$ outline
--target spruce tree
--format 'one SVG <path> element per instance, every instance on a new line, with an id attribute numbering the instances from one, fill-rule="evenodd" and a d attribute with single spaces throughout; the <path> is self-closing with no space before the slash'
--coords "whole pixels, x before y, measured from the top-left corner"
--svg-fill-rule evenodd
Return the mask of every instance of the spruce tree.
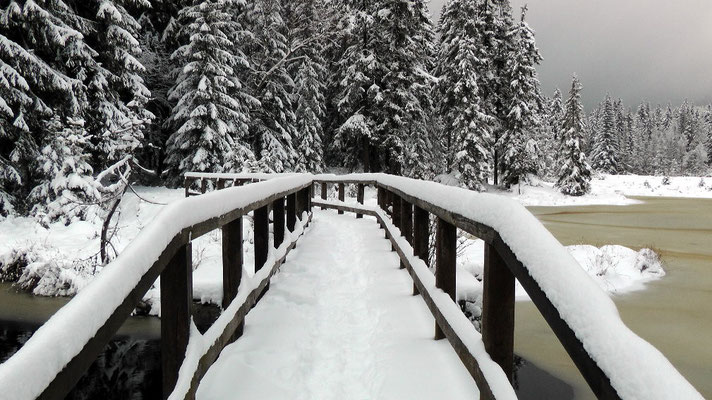
<path id="1" fill-rule="evenodd" d="M 595 138 L 594 151 L 592 159 L 592 164 L 593 168 L 603 173 L 616 174 L 618 171 L 618 159 L 617 155 L 618 143 L 618 136 L 616 126 L 616 115 L 613 102 L 608 94 L 603 104 L 603 110 L 602 121 L 600 129 Z"/>
<path id="2" fill-rule="evenodd" d="M 288 28 L 282 16 L 284 4 L 277 0 L 258 0 L 248 4 L 250 29 L 254 35 L 252 46 L 247 54 L 256 73 L 252 74 L 251 89 L 254 96 L 259 102 L 260 106 L 252 110 L 252 120 L 249 129 L 255 141 L 255 151 L 258 161 L 258 167 L 261 171 L 279 173 L 293 170 L 297 163 L 297 154 L 295 149 L 297 132 L 297 125 L 295 112 L 296 108 L 293 100 L 294 82 L 288 71 L 288 63 L 293 55 L 287 38 Z"/>
<path id="3" fill-rule="evenodd" d="M 579 196 L 587 193 L 590 189 L 591 169 L 586 159 L 586 155 L 581 149 L 581 138 L 584 127 L 584 118 L 583 107 L 580 101 L 580 97 L 582 88 L 576 76 L 574 75 L 568 101 L 565 105 L 565 113 L 562 120 L 561 133 L 561 146 L 559 159 L 561 163 L 559 170 L 557 185 L 561 192 L 568 195 Z"/>
<path id="4" fill-rule="evenodd" d="M 175 86 L 170 90 L 170 99 L 175 102 L 169 122 L 176 129 L 168 141 L 167 162 L 170 179 L 175 184 L 180 183 L 185 172 L 194 171 L 200 172 L 241 171 L 252 169 L 255 157 L 245 138 L 248 132 L 249 107 L 258 105 L 256 100 L 244 91 L 243 83 L 237 78 L 237 70 L 249 66 L 244 55 L 233 46 L 244 38 L 245 32 L 232 16 L 235 6 L 241 4 L 230 0 L 208 0 L 183 9 L 180 14 L 181 19 L 188 21 L 185 25 L 191 39 L 173 54 L 174 58 L 184 65 L 179 75 Z"/>
<path id="5" fill-rule="evenodd" d="M 509 84 L 504 106 L 506 111 L 503 122 L 505 129 L 501 139 L 502 157 L 502 182 L 508 187 L 518 183 L 528 174 L 535 174 L 537 170 L 537 157 L 539 152 L 534 133 L 537 127 L 541 124 L 540 117 L 543 102 L 539 88 L 539 83 L 535 67 L 542 59 L 535 42 L 534 33 L 525 20 L 527 7 L 523 6 L 521 12 L 520 22 L 514 33 L 515 47 L 506 65 L 505 74 L 506 79 Z"/>
<path id="6" fill-rule="evenodd" d="M 102 196 L 97 185 L 93 178 L 93 170 L 89 163 L 90 146 L 89 135 L 85 129 L 83 120 L 72 120 L 64 121 L 54 118 L 50 123 L 54 127 L 49 131 L 53 132 L 46 145 L 41 149 L 38 159 L 38 164 L 42 178 L 41 183 L 33 188 L 30 194 L 30 198 L 34 204 L 32 212 L 45 225 L 57 220 L 67 225 L 74 219 L 86 219 L 94 206 L 102 201 Z"/>
<path id="7" fill-rule="evenodd" d="M 378 157 L 376 136 L 377 122 L 377 100 L 382 98 L 380 82 L 385 67 L 376 56 L 377 34 L 374 28 L 373 14 L 377 9 L 376 0 L 348 1 L 342 23 L 344 27 L 344 51 L 337 61 L 336 70 L 332 79 L 336 84 L 333 102 L 337 111 L 340 124 L 335 131 L 332 151 L 341 155 L 343 160 L 341 165 L 354 169 L 360 165 L 365 172 L 374 172 L 380 169 Z"/>
<path id="8" fill-rule="evenodd" d="M 463 185 L 473 190 L 482 190 L 482 185 L 487 182 L 490 169 L 491 119 L 481 110 L 477 71 L 481 68 L 477 54 L 477 46 L 480 41 L 476 21 L 469 17 L 477 12 L 477 0 L 452 0 L 445 5 L 441 16 L 439 52 L 435 72 L 438 78 L 438 83 L 435 89 L 436 100 L 443 130 L 440 136 L 444 153 L 446 173 L 459 172 Z"/>

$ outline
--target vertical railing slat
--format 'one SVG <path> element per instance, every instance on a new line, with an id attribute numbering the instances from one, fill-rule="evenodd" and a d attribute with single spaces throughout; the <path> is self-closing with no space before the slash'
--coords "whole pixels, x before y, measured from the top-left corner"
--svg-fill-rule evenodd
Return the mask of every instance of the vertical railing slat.
<path id="1" fill-rule="evenodd" d="M 414 255 L 422 259 L 428 265 L 429 238 L 430 233 L 429 222 L 429 215 L 427 211 L 415 205 L 414 210 L 413 244 Z M 413 286 L 413 294 L 415 295 L 420 294 L 415 284 Z"/>
<path id="2" fill-rule="evenodd" d="M 344 202 L 345 198 L 345 184 L 343 183 L 339 183 L 338 186 L 338 197 L 339 201 Z M 344 214 L 344 211 L 339 209 L 338 214 Z"/>
<path id="3" fill-rule="evenodd" d="M 360 204 L 364 204 L 364 200 L 365 188 L 363 183 L 359 183 L 357 186 L 357 202 Z M 356 216 L 357 219 L 363 218 L 363 214 L 357 213 Z"/>
<path id="4" fill-rule="evenodd" d="M 222 249 L 223 271 L 223 295 L 222 304 L 223 310 L 227 308 L 231 302 L 237 295 L 242 276 L 243 260 L 243 230 L 242 217 L 240 216 L 222 227 Z M 234 333 L 231 341 L 233 341 L 241 336 L 243 331 L 243 323 L 241 323 Z"/>
<path id="5" fill-rule="evenodd" d="M 485 243 L 485 249 L 483 293 L 482 336 L 485 348 L 492 359 L 500 365 L 510 381 L 512 380 L 513 364 L 514 329 L 515 307 L 515 277 L 492 245 Z"/>
<path id="6" fill-rule="evenodd" d="M 277 248 L 283 243 L 285 234 L 285 201 L 284 196 L 273 201 L 272 205 L 273 227 L 274 247 Z"/>
<path id="7" fill-rule="evenodd" d="M 290 232 L 294 232 L 296 223 L 296 193 L 292 193 L 287 196 L 287 228 Z"/>
<path id="8" fill-rule="evenodd" d="M 442 219 L 438 217 L 437 222 L 436 251 L 436 287 L 439 288 L 449 295 L 453 301 L 456 301 L 456 246 L 457 240 L 456 227 Z M 445 338 L 444 334 L 436 323 L 435 335 L 435 339 L 441 339 Z"/>
<path id="9" fill-rule="evenodd" d="M 178 373 L 184 359 L 190 335 L 190 324 L 192 312 L 192 245 L 188 243 L 178 248 L 176 253 L 161 273 L 160 287 L 161 301 L 161 346 L 163 399 L 167 398 L 174 388 L 178 378 Z"/>

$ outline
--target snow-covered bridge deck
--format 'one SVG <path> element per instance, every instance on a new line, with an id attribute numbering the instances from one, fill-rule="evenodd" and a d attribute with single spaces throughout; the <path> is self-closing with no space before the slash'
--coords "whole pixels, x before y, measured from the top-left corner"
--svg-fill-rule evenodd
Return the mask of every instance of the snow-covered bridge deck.
<path id="1" fill-rule="evenodd" d="M 399 259 L 374 218 L 355 219 L 353 214 L 339 215 L 334 211 L 315 211 L 313 219 L 304 236 L 273 278 L 269 290 L 247 317 L 243 337 L 225 348 L 201 382 L 197 394 L 198 399 L 424 399 L 478 399 L 478 388 L 447 340 L 433 341 L 433 318 L 422 298 L 412 295 L 412 281 L 408 273 L 399 267 Z"/>

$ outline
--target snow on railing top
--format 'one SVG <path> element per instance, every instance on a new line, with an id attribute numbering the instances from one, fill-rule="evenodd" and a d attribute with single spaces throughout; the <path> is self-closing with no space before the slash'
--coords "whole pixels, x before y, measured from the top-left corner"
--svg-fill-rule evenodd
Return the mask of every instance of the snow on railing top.
<path id="1" fill-rule="evenodd" d="M 283 177 L 287 177 L 301 175 L 297 173 L 218 173 L 196 172 L 189 172 L 184 174 L 184 178 L 197 179 L 213 179 L 238 180 L 245 179 L 268 180 Z"/>
<path id="2" fill-rule="evenodd" d="M 341 176 L 323 174 L 314 176 L 315 181 L 363 180 L 389 186 L 408 195 L 490 227 L 496 231 L 540 287 L 582 344 L 585 350 L 607 376 L 620 397 L 626 399 L 702 399 L 701 395 L 677 370 L 660 351 L 630 330 L 623 322 L 613 301 L 609 298 L 577 263 L 560 242 L 524 207 L 516 201 L 497 195 L 479 193 L 435 183 L 382 174 L 353 174 Z"/>
<path id="3" fill-rule="evenodd" d="M 0 399 L 15 400 L 36 399 L 65 366 L 74 358 L 105 323 L 147 272 L 176 235 L 185 229 L 244 207 L 278 193 L 299 188 L 309 184 L 314 179 L 312 175 L 300 174 L 289 177 L 283 177 L 251 185 L 212 192 L 202 196 L 188 198 L 169 204 L 156 217 L 153 222 L 146 226 L 121 254 L 103 269 L 93 282 L 81 291 L 66 305 L 59 310 L 43 325 L 33 335 L 16 354 L 0 365 Z"/>

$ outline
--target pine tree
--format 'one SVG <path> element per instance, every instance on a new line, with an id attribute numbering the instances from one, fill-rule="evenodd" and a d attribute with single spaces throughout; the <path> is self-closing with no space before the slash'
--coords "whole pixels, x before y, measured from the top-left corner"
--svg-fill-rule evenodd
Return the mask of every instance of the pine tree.
<path id="1" fill-rule="evenodd" d="M 452 0 L 445 5 L 441 16 L 439 52 L 435 72 L 439 80 L 435 92 L 443 130 L 440 136 L 444 153 L 446 173 L 458 171 L 465 186 L 473 190 L 481 190 L 488 177 L 490 169 L 490 156 L 489 147 L 491 139 L 490 119 L 481 109 L 477 72 L 481 67 L 477 57 L 478 31 L 474 20 L 468 17 L 477 11 L 477 2 L 473 0 Z"/>
<path id="2" fill-rule="evenodd" d="M 219 172 L 224 171 L 241 171 L 251 169 L 254 161 L 254 156 L 250 147 L 244 140 L 248 132 L 249 107 L 258 105 L 256 100 L 244 91 L 243 84 L 236 76 L 238 69 L 247 67 L 248 63 L 243 54 L 235 49 L 233 43 L 238 43 L 247 34 L 231 15 L 235 6 L 242 4 L 229 0 L 208 0 L 182 10 L 179 17 L 189 22 L 185 25 L 189 32 L 190 41 L 178 49 L 172 56 L 185 66 L 180 71 L 176 84 L 170 91 L 170 99 L 176 102 L 168 122 L 177 129 L 168 140 L 167 163 L 171 180 L 175 184 L 180 183 L 183 173 L 190 171 Z"/>
<path id="3" fill-rule="evenodd" d="M 45 225 L 57 221 L 68 224 L 75 219 L 86 219 L 93 206 L 101 202 L 102 196 L 93 177 L 93 170 L 89 163 L 89 136 L 84 127 L 84 120 L 70 120 L 65 122 L 55 118 L 50 123 L 56 126 L 50 132 L 55 132 L 40 153 L 38 160 L 38 165 L 43 178 L 42 183 L 35 187 L 29 195 L 34 206 L 32 212 Z"/>
<path id="4" fill-rule="evenodd" d="M 277 0 L 258 0 L 247 5 L 251 8 L 249 12 L 250 29 L 254 34 L 254 41 L 248 55 L 256 72 L 250 86 L 254 96 L 261 106 L 253 110 L 250 131 L 255 141 L 255 153 L 258 159 L 258 169 L 267 172 L 282 172 L 294 170 L 298 158 L 295 148 L 297 132 L 297 125 L 295 112 L 296 108 L 293 102 L 294 83 L 287 69 L 292 53 L 287 37 L 288 29 L 282 15 L 284 4 Z"/>
<path id="5" fill-rule="evenodd" d="M 618 137 L 616 127 L 616 113 L 613 102 L 608 94 L 603 104 L 603 111 L 601 129 L 596 135 L 594 151 L 592 159 L 592 164 L 593 168 L 601 172 L 612 174 L 618 173 L 618 158 L 617 154 L 618 144 Z"/>
<path id="6" fill-rule="evenodd" d="M 376 57 L 375 50 L 377 42 L 372 15 L 378 8 L 375 0 L 349 2 L 343 20 L 345 49 L 342 56 L 338 59 L 333 79 L 336 83 L 334 105 L 338 112 L 338 119 L 341 123 L 336 130 L 333 143 L 334 152 L 342 155 L 343 165 L 355 169 L 359 165 L 367 172 L 374 172 L 380 169 L 376 144 L 376 101 L 382 97 L 379 84 L 384 68 L 380 60 Z"/>
<path id="7" fill-rule="evenodd" d="M 584 119 L 583 107 L 580 101 L 580 93 L 582 88 L 576 76 L 574 75 L 571 88 L 568 99 L 565 106 L 565 113 L 562 120 L 561 135 L 561 148 L 559 158 L 561 162 L 557 187 L 565 194 L 575 196 L 579 196 L 587 193 L 590 189 L 591 169 L 586 159 L 586 155 L 581 150 L 581 136 L 584 129 L 583 117 Z"/>
<path id="8" fill-rule="evenodd" d="M 501 139 L 502 155 L 502 182 L 508 187 L 518 183 L 528 174 L 535 174 L 537 170 L 537 163 L 538 147 L 534 135 L 535 130 L 541 123 L 539 112 L 543 108 L 538 79 L 535 67 L 542 59 L 535 42 L 534 34 L 525 20 L 527 7 L 523 6 L 521 12 L 521 20 L 513 36 L 516 40 L 515 48 L 506 66 L 506 76 L 509 83 L 505 106 L 507 111 L 503 123 L 505 130 Z"/>
<path id="9" fill-rule="evenodd" d="M 431 83 L 427 68 L 432 56 L 432 29 L 425 4 L 422 0 L 381 0 L 380 9 L 372 16 L 380 34 L 377 41 L 375 56 L 383 61 L 386 68 L 380 82 L 380 96 L 376 100 L 376 136 L 384 159 L 383 163 L 386 172 L 394 174 L 403 174 L 407 165 L 405 149 L 411 138 L 424 138 L 428 135 L 426 121 L 432 109 L 428 99 Z M 420 146 L 422 151 L 429 149 Z M 425 153 L 419 157 L 428 157 Z M 418 156 L 411 154 L 409 158 Z"/>
<path id="10" fill-rule="evenodd" d="M 324 41 L 326 36 L 316 24 L 318 12 L 316 0 L 297 0 L 285 4 L 284 9 L 290 42 L 289 46 L 293 54 L 292 58 L 296 60 L 288 66 L 289 73 L 294 76 L 295 91 L 296 117 L 296 129 L 295 146 L 298 158 L 295 167 L 296 171 L 320 172 L 324 169 L 323 124 L 326 110 L 324 97 L 326 72 L 326 62 L 323 56 Z"/>

